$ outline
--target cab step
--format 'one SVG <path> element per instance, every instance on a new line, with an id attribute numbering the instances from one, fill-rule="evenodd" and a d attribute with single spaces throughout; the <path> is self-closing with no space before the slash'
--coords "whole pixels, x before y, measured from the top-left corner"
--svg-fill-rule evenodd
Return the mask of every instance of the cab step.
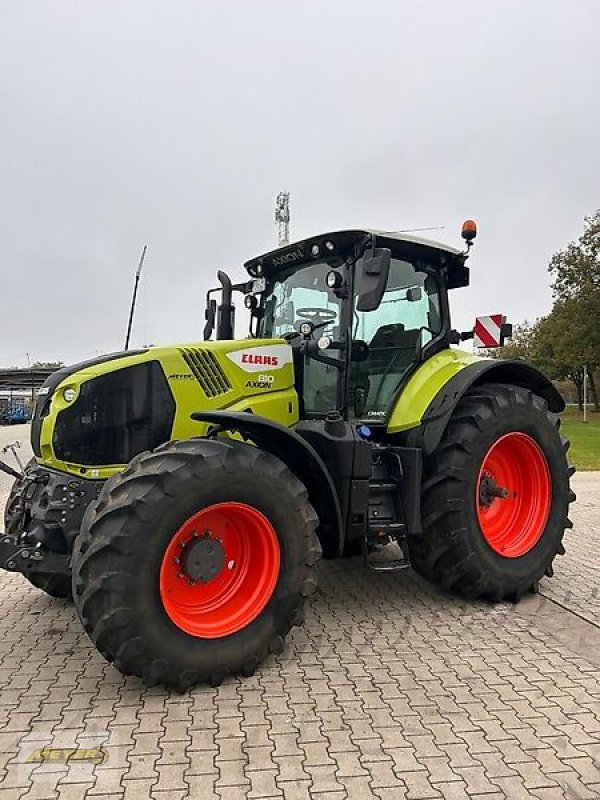
<path id="1" fill-rule="evenodd" d="M 386 492 L 398 492 L 399 488 L 397 482 L 387 481 L 376 481 L 370 480 L 370 489 L 372 490 Z"/>
<path id="2" fill-rule="evenodd" d="M 386 545 L 375 546 L 370 548 L 367 539 L 362 542 L 363 562 L 370 570 L 380 573 L 389 573 L 398 572 L 411 566 L 409 559 L 404 556 L 401 558 L 393 558 L 385 557 L 384 553 L 393 547 L 398 551 L 402 552 L 400 548 L 396 542 L 392 542 Z"/>

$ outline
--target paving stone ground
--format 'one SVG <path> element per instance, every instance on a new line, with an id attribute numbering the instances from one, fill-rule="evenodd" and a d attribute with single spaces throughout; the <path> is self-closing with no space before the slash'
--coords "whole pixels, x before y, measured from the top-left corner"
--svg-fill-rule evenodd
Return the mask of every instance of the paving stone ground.
<path id="1" fill-rule="evenodd" d="M 229 680 L 217 689 L 201 687 L 181 696 L 121 676 L 90 646 L 69 603 L 49 599 L 18 576 L 0 574 L 0 800 L 67 798 L 216 798 L 361 799 L 436 798 L 572 800 L 600 798 L 600 473 L 575 475 L 574 484 L 580 498 L 573 511 L 574 529 L 568 536 L 566 556 L 558 560 L 555 577 L 542 583 L 541 592 L 516 606 L 473 604 L 445 596 L 409 571 L 394 575 L 369 574 L 357 559 L 321 563 L 319 591 L 308 609 L 306 626 L 293 632 L 283 655 L 270 658 L 251 679 Z M 39 761 L 41 748 L 85 749 L 88 761 Z M 0 438 L 26 438 L 26 430 L 0 428 Z M 0 508 L 10 482 L 0 477 Z"/>

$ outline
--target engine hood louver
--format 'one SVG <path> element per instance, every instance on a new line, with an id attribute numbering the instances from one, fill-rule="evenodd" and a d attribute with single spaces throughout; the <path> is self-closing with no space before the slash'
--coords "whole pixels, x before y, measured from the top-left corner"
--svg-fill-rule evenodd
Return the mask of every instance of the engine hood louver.
<path id="1" fill-rule="evenodd" d="M 199 348 L 180 348 L 180 352 L 186 363 L 194 375 L 204 392 L 209 397 L 213 397 L 227 393 L 232 388 L 230 383 L 214 354 L 210 351 Z"/>

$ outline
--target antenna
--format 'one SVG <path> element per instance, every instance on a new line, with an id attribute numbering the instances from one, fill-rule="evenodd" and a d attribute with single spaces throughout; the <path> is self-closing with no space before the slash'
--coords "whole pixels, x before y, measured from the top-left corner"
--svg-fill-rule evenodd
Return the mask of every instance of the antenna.
<path id="1" fill-rule="evenodd" d="M 125 342 L 124 351 L 128 350 L 132 326 L 136 303 L 139 282 L 144 261 L 147 249 L 147 245 L 144 245 L 138 266 L 136 271 L 131 305 Z"/>
<path id="2" fill-rule="evenodd" d="M 290 192 L 278 192 L 276 200 L 275 211 L 274 218 L 278 225 L 278 246 L 284 246 L 289 244 L 290 234 L 290 209 L 289 204 Z"/>
<path id="3" fill-rule="evenodd" d="M 430 231 L 441 230 L 445 229 L 445 226 L 433 226 L 429 227 L 424 227 L 408 229 L 399 230 L 391 231 L 391 233 L 406 233 L 421 232 Z"/>

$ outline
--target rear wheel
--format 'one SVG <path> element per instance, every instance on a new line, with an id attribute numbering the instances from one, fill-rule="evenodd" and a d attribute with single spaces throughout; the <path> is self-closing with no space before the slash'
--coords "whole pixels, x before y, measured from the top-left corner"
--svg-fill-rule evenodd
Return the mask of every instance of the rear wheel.
<path id="1" fill-rule="evenodd" d="M 31 584 L 52 597 L 68 600 L 71 596 L 71 577 L 67 575 L 40 573 L 34 573 L 24 576 Z M 21 501 L 24 485 L 23 480 L 15 479 L 4 509 L 4 529 L 7 534 L 17 533 L 22 523 Z M 33 459 L 26 465 L 25 470 L 35 462 Z"/>
<path id="2" fill-rule="evenodd" d="M 568 504 L 576 498 L 569 488 L 569 478 L 575 470 L 568 465 L 566 454 L 569 443 L 559 435 L 559 418 L 549 412 L 545 400 L 518 386 L 489 384 L 472 388 L 458 405 L 438 448 L 426 461 L 422 498 L 424 534 L 411 540 L 411 560 L 417 571 L 443 588 L 473 598 L 516 601 L 545 575 L 551 576 L 555 555 L 565 553 L 562 541 L 565 529 L 572 526 L 568 518 Z"/>
<path id="3" fill-rule="evenodd" d="M 291 626 L 302 621 L 304 600 L 316 587 L 315 566 L 321 551 L 315 533 L 317 518 L 302 484 L 279 459 L 252 446 L 229 440 L 196 439 L 168 443 L 154 452 L 138 456 L 124 471 L 107 482 L 95 506 L 87 511 L 73 552 L 73 583 L 76 608 L 88 634 L 101 653 L 124 673 L 138 675 L 148 683 L 160 682 L 182 690 L 198 682 L 220 683 L 228 674 L 240 672 L 249 676 L 269 653 L 280 653 Z"/>

